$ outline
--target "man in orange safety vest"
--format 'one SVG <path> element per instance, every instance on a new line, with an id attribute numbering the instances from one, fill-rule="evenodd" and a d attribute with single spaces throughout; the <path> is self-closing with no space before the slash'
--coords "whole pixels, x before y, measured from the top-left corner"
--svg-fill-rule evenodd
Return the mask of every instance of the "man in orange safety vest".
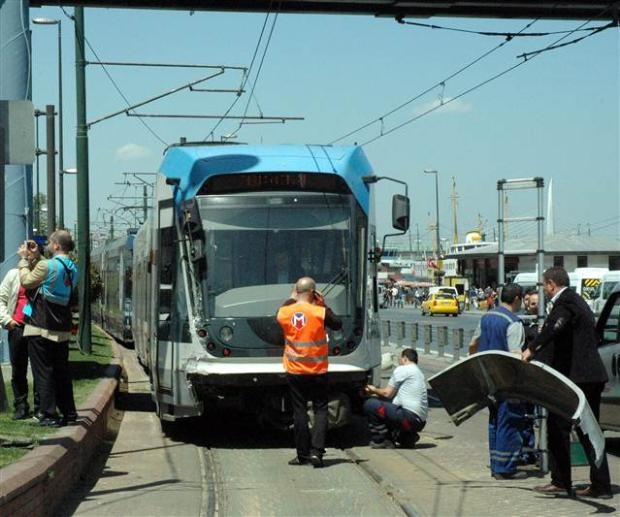
<path id="1" fill-rule="evenodd" d="M 297 281 L 289 299 L 279 308 L 277 319 L 285 338 L 283 361 L 292 401 L 293 409 L 295 443 L 297 454 L 288 464 L 293 465 L 312 464 L 315 468 L 322 467 L 325 439 L 327 429 L 328 383 L 327 375 L 329 354 L 326 327 L 336 331 L 342 329 L 342 322 L 325 304 L 322 295 L 316 291 L 315 281 L 309 277 L 302 277 Z M 312 401 L 315 419 L 311 434 L 308 427 L 307 401 Z"/>

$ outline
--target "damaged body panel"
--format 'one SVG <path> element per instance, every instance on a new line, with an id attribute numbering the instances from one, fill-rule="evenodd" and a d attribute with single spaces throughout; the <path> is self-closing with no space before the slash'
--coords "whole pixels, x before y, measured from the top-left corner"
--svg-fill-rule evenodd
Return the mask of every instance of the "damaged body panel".
<path id="1" fill-rule="evenodd" d="M 507 399 L 514 398 L 534 403 L 541 406 L 573 423 L 590 462 L 600 466 L 604 456 L 605 440 L 599 425 L 583 393 L 572 381 L 549 366 L 536 361 L 525 363 L 517 355 L 500 351 L 488 351 L 475 354 L 431 377 L 428 381 L 453 421 L 457 426 L 499 398 Z"/>

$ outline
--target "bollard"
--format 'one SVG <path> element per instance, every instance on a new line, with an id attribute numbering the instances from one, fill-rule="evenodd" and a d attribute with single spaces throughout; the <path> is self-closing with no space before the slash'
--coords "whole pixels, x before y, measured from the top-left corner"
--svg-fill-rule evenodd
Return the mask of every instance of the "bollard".
<path id="1" fill-rule="evenodd" d="M 414 323 L 412 324 L 411 333 L 411 345 L 413 349 L 416 349 L 416 345 L 418 340 L 418 323 Z"/>
<path id="2" fill-rule="evenodd" d="M 391 334 L 391 322 L 389 319 L 387 322 L 387 328 L 388 342 L 390 342 Z"/>
<path id="3" fill-rule="evenodd" d="M 401 348 L 404 347 L 404 342 L 406 333 L 406 329 L 405 322 L 401 320 L 399 327 L 399 345 Z"/>
<path id="4" fill-rule="evenodd" d="M 388 346 L 389 344 L 388 321 L 382 321 L 382 342 L 383 346 Z"/>
<path id="5" fill-rule="evenodd" d="M 430 351 L 432 339 L 432 328 L 430 324 L 423 324 L 424 344 L 424 352 L 428 354 Z"/>
<path id="6" fill-rule="evenodd" d="M 464 341 L 464 329 L 460 328 L 454 328 L 453 331 L 453 339 L 452 337 L 453 345 L 453 359 L 456 361 L 460 359 L 460 351 L 463 346 Z"/>
<path id="7" fill-rule="evenodd" d="M 448 328 L 445 326 L 439 326 L 437 329 L 438 357 L 443 357 L 444 355 L 445 346 L 447 345 L 447 340 Z"/>

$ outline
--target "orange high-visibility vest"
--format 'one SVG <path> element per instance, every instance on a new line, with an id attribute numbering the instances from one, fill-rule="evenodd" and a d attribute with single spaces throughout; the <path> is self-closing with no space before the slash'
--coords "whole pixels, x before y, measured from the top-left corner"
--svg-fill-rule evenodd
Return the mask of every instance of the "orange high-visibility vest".
<path id="1" fill-rule="evenodd" d="M 326 308 L 304 302 L 297 303 L 281 307 L 278 312 L 277 319 L 283 331 L 285 339 L 285 347 L 283 357 L 283 364 L 286 371 L 292 374 L 317 375 L 326 373 L 328 369 L 328 353 L 327 334 L 324 327 L 324 323 Z"/>

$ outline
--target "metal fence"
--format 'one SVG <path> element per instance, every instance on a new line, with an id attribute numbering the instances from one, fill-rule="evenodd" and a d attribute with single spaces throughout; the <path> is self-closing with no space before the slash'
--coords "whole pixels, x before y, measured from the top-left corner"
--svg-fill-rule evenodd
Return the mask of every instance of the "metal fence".
<path id="1" fill-rule="evenodd" d="M 452 328 L 442 325 L 434 325 L 430 323 L 408 323 L 404 321 L 392 320 L 382 320 L 382 346 L 388 346 L 409 347 L 429 353 L 434 352 L 440 357 L 452 357 L 454 361 L 458 361 L 462 355 L 467 355 L 469 343 L 474 333 L 474 329 Z"/>

